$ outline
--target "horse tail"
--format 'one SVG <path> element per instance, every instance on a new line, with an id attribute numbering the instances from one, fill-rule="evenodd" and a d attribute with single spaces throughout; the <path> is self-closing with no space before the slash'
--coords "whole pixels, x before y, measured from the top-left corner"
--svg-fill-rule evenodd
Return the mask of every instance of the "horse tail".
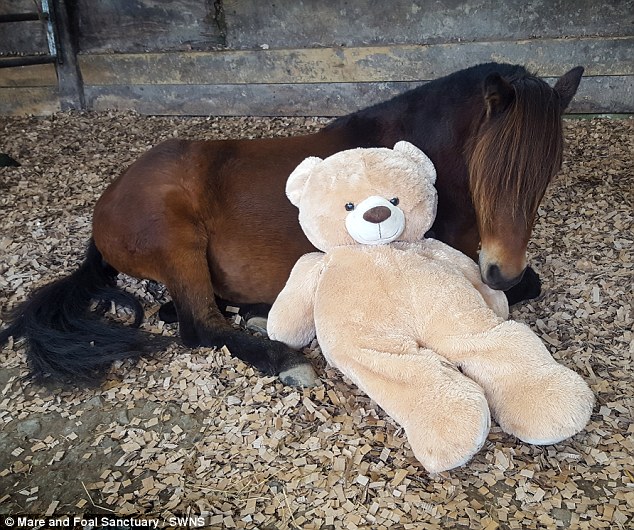
<path id="1" fill-rule="evenodd" d="M 142 332 L 137 328 L 142 321 L 144 312 L 140 302 L 131 294 L 117 288 L 116 279 L 118 272 L 104 261 L 101 254 L 91 239 L 83 262 L 75 272 L 41 287 L 9 313 L 10 325 L 0 333 L 0 345 L 6 342 L 10 336 L 25 338 L 29 372 L 26 377 L 40 383 L 46 380 L 74 384 L 92 384 L 100 382 L 114 361 L 138 357 L 167 344 L 170 340 L 164 337 Z M 96 309 L 103 308 L 107 301 L 130 307 L 135 315 L 132 327 L 108 321 L 91 308 L 94 301 L 100 302 Z"/>

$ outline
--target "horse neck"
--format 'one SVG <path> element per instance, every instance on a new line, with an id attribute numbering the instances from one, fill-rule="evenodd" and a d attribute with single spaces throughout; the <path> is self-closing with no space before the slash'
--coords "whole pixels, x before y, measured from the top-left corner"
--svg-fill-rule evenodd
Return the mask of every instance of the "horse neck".
<path id="1" fill-rule="evenodd" d="M 447 100 L 442 86 L 438 87 L 434 86 L 428 87 L 424 85 L 411 94 L 405 94 L 390 101 L 353 113 L 336 120 L 325 129 L 345 137 L 347 147 L 393 147 L 395 143 L 402 140 L 409 141 L 423 150 L 433 159 L 442 156 L 444 152 L 450 152 L 452 157 L 461 158 L 466 152 L 469 137 L 475 134 L 484 115 L 484 104 L 479 90 L 465 96 L 450 104 Z"/>
<path id="2" fill-rule="evenodd" d="M 482 83 L 489 74 L 498 73 L 506 78 L 520 77 L 528 73 L 524 67 L 517 65 L 495 63 L 491 62 L 474 66 L 432 81 L 395 97 L 390 100 L 337 119 L 327 128 L 347 130 L 347 136 L 361 142 L 355 147 L 374 146 L 392 147 L 396 141 L 407 140 L 421 148 L 433 159 L 433 155 L 447 149 L 454 149 L 453 157 L 469 156 L 467 144 L 467 140 L 477 133 L 485 114 L 484 99 L 482 93 Z"/>

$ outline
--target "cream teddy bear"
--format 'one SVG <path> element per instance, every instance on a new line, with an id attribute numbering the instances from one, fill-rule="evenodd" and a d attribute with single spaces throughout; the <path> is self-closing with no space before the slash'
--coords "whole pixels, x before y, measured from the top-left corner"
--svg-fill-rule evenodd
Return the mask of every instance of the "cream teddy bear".
<path id="1" fill-rule="evenodd" d="M 324 159 L 308 157 L 291 173 L 285 190 L 291 202 L 299 208 L 299 221 L 310 242 L 321 251 L 300 257 L 269 315 L 268 336 L 297 349 L 306 345 L 316 336 L 326 360 L 345 374 L 404 428 L 415 456 L 429 472 L 438 472 L 464 464 L 483 446 L 490 427 L 490 412 L 503 430 L 531 444 L 553 444 L 577 433 L 588 423 L 595 397 L 580 375 L 557 363 L 537 336 L 524 324 L 506 320 L 509 311 L 505 295 L 486 286 L 481 280 L 477 265 L 462 253 L 435 239 L 422 239 L 436 217 L 435 167 L 425 154 L 409 142 L 398 142 L 393 149 L 379 148 L 346 150 Z"/>

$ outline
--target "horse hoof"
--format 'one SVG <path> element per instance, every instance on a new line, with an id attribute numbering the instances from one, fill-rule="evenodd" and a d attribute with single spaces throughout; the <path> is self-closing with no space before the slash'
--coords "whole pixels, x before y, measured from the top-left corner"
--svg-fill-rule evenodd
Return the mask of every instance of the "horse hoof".
<path id="1" fill-rule="evenodd" d="M 316 372 L 310 364 L 303 363 L 292 367 L 279 373 L 279 378 L 285 385 L 292 386 L 297 386 L 310 387 L 317 386 L 320 382 Z"/>
<path id="2" fill-rule="evenodd" d="M 249 331 L 261 333 L 264 337 L 268 337 L 267 328 L 267 318 L 258 316 L 249 318 L 246 322 L 246 326 Z"/>

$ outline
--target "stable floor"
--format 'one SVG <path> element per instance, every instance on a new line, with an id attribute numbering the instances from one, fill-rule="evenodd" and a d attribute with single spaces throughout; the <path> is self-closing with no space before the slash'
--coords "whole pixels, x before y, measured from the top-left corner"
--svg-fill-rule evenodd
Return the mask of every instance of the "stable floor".
<path id="1" fill-rule="evenodd" d="M 323 361 L 317 346 L 306 352 L 320 371 L 323 385 L 312 389 L 289 388 L 230 357 L 228 352 L 177 346 L 148 360 L 116 366 L 102 387 L 79 390 L 43 389 L 20 379 L 27 369 L 20 343 L 5 345 L 0 354 L 0 514 L 144 514 L 167 525 L 170 515 L 204 514 L 206 527 L 255 529 L 386 528 L 534 529 L 539 528 L 631 528 L 634 511 L 634 398 L 632 313 L 634 184 L 634 120 L 598 119 L 565 121 L 567 145 L 564 167 L 543 201 L 530 249 L 531 263 L 544 280 L 542 297 L 514 308 L 511 317 L 529 324 L 559 361 L 582 374 L 597 395 L 597 404 L 588 429 L 563 443 L 545 447 L 526 445 L 493 427 L 484 448 L 463 468 L 432 476 L 422 470 L 413 457 L 402 430 L 369 399 Z M 229 138 L 295 134 L 315 130 L 327 121 L 313 118 L 177 118 L 108 112 L 57 114 L 47 118 L 0 118 L 0 150 L 20 161 L 21 168 L 0 168 L 0 308 L 4 310 L 25 297 L 34 287 L 72 271 L 81 260 L 90 229 L 92 207 L 102 190 L 123 168 L 151 146 L 168 137 Z M 174 335 L 177 329 L 158 320 L 156 312 L 166 293 L 155 283 L 120 277 L 121 284 L 142 297 L 147 315 L 145 330 Z"/>

